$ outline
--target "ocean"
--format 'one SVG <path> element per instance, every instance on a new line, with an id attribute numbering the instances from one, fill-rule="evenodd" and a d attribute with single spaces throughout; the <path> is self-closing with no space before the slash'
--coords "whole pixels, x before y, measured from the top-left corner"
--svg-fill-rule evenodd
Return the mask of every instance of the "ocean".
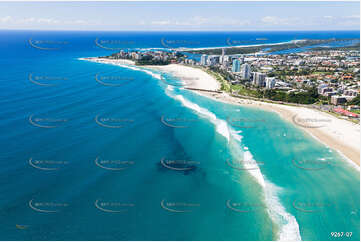
<path id="1" fill-rule="evenodd" d="M 221 103 L 177 87 L 178 79 L 165 73 L 166 82 L 162 81 L 160 72 L 125 65 L 117 66 L 82 61 L 77 58 L 109 55 L 122 49 L 225 46 L 230 43 L 244 44 L 277 43 L 300 39 L 359 38 L 359 31 L 277 32 L 118 32 L 34 31 L 4 31 L 0 32 L 1 99 L 0 142 L 2 149 L 0 156 L 0 240 L 267 240 L 360 240 L 360 182 L 359 171 L 337 152 L 319 142 L 293 124 L 282 120 L 277 114 L 258 109 Z"/>

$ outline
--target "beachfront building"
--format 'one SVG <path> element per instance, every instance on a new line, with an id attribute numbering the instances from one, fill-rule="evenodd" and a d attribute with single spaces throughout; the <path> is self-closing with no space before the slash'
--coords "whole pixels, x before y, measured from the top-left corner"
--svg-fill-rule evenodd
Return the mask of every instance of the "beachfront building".
<path id="1" fill-rule="evenodd" d="M 207 65 L 208 56 L 204 54 L 201 56 L 201 62 L 200 60 L 201 64 L 202 65 Z"/>
<path id="2" fill-rule="evenodd" d="M 266 88 L 269 89 L 273 89 L 275 87 L 275 83 L 276 83 L 275 77 L 267 77 L 265 78 Z"/>
<path id="3" fill-rule="evenodd" d="M 263 87 L 264 85 L 266 75 L 263 73 L 258 72 L 254 72 L 253 75 L 253 85 L 256 86 Z"/>
<path id="4" fill-rule="evenodd" d="M 347 89 L 349 90 L 344 90 L 343 93 L 343 95 L 348 96 L 357 96 L 359 92 L 357 90 Z"/>
<path id="5" fill-rule="evenodd" d="M 224 57 L 223 55 L 222 65 L 224 66 L 228 66 L 230 63 L 229 64 L 230 60 L 230 56 L 226 55 Z"/>
<path id="6" fill-rule="evenodd" d="M 222 48 L 222 55 L 221 55 L 219 60 L 219 64 L 223 65 L 224 62 L 225 50 L 226 49 Z"/>
<path id="7" fill-rule="evenodd" d="M 213 56 L 208 56 L 207 63 L 207 65 L 213 66 L 219 63 L 220 56 L 216 55 L 211 55 Z"/>
<path id="8" fill-rule="evenodd" d="M 240 61 L 238 59 L 234 59 L 232 63 L 232 72 L 240 72 Z"/>
<path id="9" fill-rule="evenodd" d="M 245 57 L 243 55 L 239 57 L 240 62 L 242 65 L 245 61 Z"/>
<path id="10" fill-rule="evenodd" d="M 244 80 L 249 80 L 250 78 L 251 73 L 251 69 L 249 65 L 250 64 L 244 63 L 246 64 L 242 64 L 241 69 L 241 78 Z"/>
<path id="11" fill-rule="evenodd" d="M 331 97 L 331 103 L 334 105 L 339 105 L 343 104 L 347 102 L 347 100 L 345 96 L 338 96 L 335 95 Z"/>
<path id="12" fill-rule="evenodd" d="M 328 96 L 328 93 L 333 92 L 334 92 L 334 89 L 331 87 L 326 87 L 322 88 L 320 92 L 322 92 L 320 94 L 324 96 Z"/>

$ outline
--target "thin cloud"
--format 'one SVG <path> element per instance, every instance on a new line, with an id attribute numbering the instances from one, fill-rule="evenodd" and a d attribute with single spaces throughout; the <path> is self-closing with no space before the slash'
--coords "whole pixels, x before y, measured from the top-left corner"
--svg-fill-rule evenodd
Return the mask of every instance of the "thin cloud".
<path id="1" fill-rule="evenodd" d="M 161 20 L 151 21 L 151 25 L 166 26 L 203 26 L 207 25 L 222 26 L 241 26 L 250 25 L 251 21 L 247 20 L 243 20 L 231 19 L 220 17 L 211 17 L 209 18 L 201 16 L 194 16 L 185 20 Z M 141 21 L 139 23 L 144 26 L 145 22 L 146 21 Z"/>
<path id="2" fill-rule="evenodd" d="M 1 24 L 20 25 L 43 24 L 48 25 L 61 25 L 63 24 L 68 25 L 72 25 L 76 24 L 79 25 L 83 25 L 100 24 L 100 22 L 96 21 L 88 21 L 80 19 L 70 20 L 63 20 L 52 18 L 38 18 L 32 17 L 22 18 L 18 18 L 10 16 L 0 17 L 0 22 Z"/>
<path id="3" fill-rule="evenodd" d="M 263 23 L 269 25 L 294 25 L 298 24 L 303 21 L 301 19 L 296 17 L 288 18 L 283 18 L 276 16 L 266 16 L 261 19 L 262 24 Z"/>

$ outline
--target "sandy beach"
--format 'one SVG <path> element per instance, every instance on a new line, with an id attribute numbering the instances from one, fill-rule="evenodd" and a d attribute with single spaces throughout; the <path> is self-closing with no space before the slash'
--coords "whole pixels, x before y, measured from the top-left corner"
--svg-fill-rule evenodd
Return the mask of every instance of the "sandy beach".
<path id="1" fill-rule="evenodd" d="M 212 76 L 205 72 L 200 69 L 190 67 L 177 64 L 169 64 L 171 65 L 157 66 L 143 66 L 150 69 L 160 70 L 160 71 L 169 73 L 178 78 L 184 81 L 184 86 L 191 88 L 204 89 L 208 90 L 215 91 L 220 89 L 220 85 Z"/>
<path id="2" fill-rule="evenodd" d="M 294 124 L 327 146 L 339 152 L 349 160 L 354 165 L 360 166 L 360 126 L 347 120 L 340 119 L 324 112 L 309 108 L 269 103 L 240 98 L 231 96 L 227 93 L 216 93 L 197 91 L 195 92 L 222 102 L 259 108 L 269 111 L 276 112 L 284 119 Z M 217 80 L 207 73 L 199 69 L 177 64 L 163 66 L 148 66 L 146 67 L 170 73 L 175 76 L 185 80 L 186 87 L 213 90 L 219 90 L 220 86 Z M 187 81 L 192 80 L 192 82 Z"/>
<path id="3" fill-rule="evenodd" d="M 277 112 L 281 117 L 297 126 L 324 144 L 333 149 L 338 151 L 349 160 L 358 166 L 360 165 L 360 126 L 349 121 L 340 119 L 328 114 L 311 108 L 299 107 L 262 102 L 251 100 L 233 97 L 226 93 L 219 94 L 215 93 L 199 92 L 198 93 L 223 102 L 259 108 L 269 111 Z"/>

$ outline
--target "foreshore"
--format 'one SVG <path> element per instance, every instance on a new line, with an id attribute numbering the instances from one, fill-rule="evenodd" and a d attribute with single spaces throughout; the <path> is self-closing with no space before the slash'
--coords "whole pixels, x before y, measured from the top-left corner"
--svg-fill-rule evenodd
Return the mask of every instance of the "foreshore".
<path id="1" fill-rule="evenodd" d="M 355 165 L 360 166 L 360 125 L 346 120 L 340 119 L 330 114 L 309 108 L 263 102 L 234 97 L 227 93 L 214 93 L 206 91 L 194 91 L 200 94 L 225 103 L 252 107 L 274 112 L 278 113 L 282 118 L 297 126 L 327 146 L 339 152 Z M 220 89 L 220 84 L 216 79 L 201 69 L 175 64 L 163 66 L 145 66 L 148 68 L 154 69 L 170 73 L 175 76 L 184 80 L 185 87 L 210 90 L 215 91 Z"/>
<path id="2" fill-rule="evenodd" d="M 212 76 L 200 69 L 190 67 L 178 64 L 169 64 L 171 65 L 157 66 L 149 65 L 144 68 L 154 69 L 163 72 L 169 73 L 183 81 L 185 87 L 193 88 L 198 89 L 204 89 L 212 91 L 216 91 L 220 89 L 220 84 Z"/>
<path id="3" fill-rule="evenodd" d="M 157 70 L 162 72 L 169 73 L 183 81 L 185 88 L 204 89 L 209 91 L 194 91 L 197 93 L 221 102 L 255 108 L 259 108 L 263 110 L 275 112 L 279 114 L 281 118 L 297 126 L 327 146 L 341 153 L 347 160 L 351 162 L 353 166 L 359 169 L 360 163 L 360 125 L 338 118 L 330 114 L 309 108 L 263 102 L 235 97 L 226 92 L 218 93 L 212 91 L 220 91 L 220 83 L 212 76 L 199 68 L 195 68 L 178 64 L 171 64 L 162 66 L 140 66 L 144 68 Z M 117 65 L 134 65 L 135 61 L 120 59 L 113 59 L 90 57 L 88 58 L 80 58 L 78 59 L 101 63 Z"/>
<path id="4" fill-rule="evenodd" d="M 360 129 L 359 125 L 346 120 L 343 120 L 331 115 L 311 108 L 299 107 L 263 102 L 233 97 L 226 93 L 221 94 L 204 92 L 198 92 L 202 95 L 207 96 L 216 100 L 228 103 L 259 108 L 268 111 L 276 112 L 284 119 L 294 124 L 321 142 L 331 148 L 338 151 L 348 159 L 359 167 L 360 165 Z"/>

